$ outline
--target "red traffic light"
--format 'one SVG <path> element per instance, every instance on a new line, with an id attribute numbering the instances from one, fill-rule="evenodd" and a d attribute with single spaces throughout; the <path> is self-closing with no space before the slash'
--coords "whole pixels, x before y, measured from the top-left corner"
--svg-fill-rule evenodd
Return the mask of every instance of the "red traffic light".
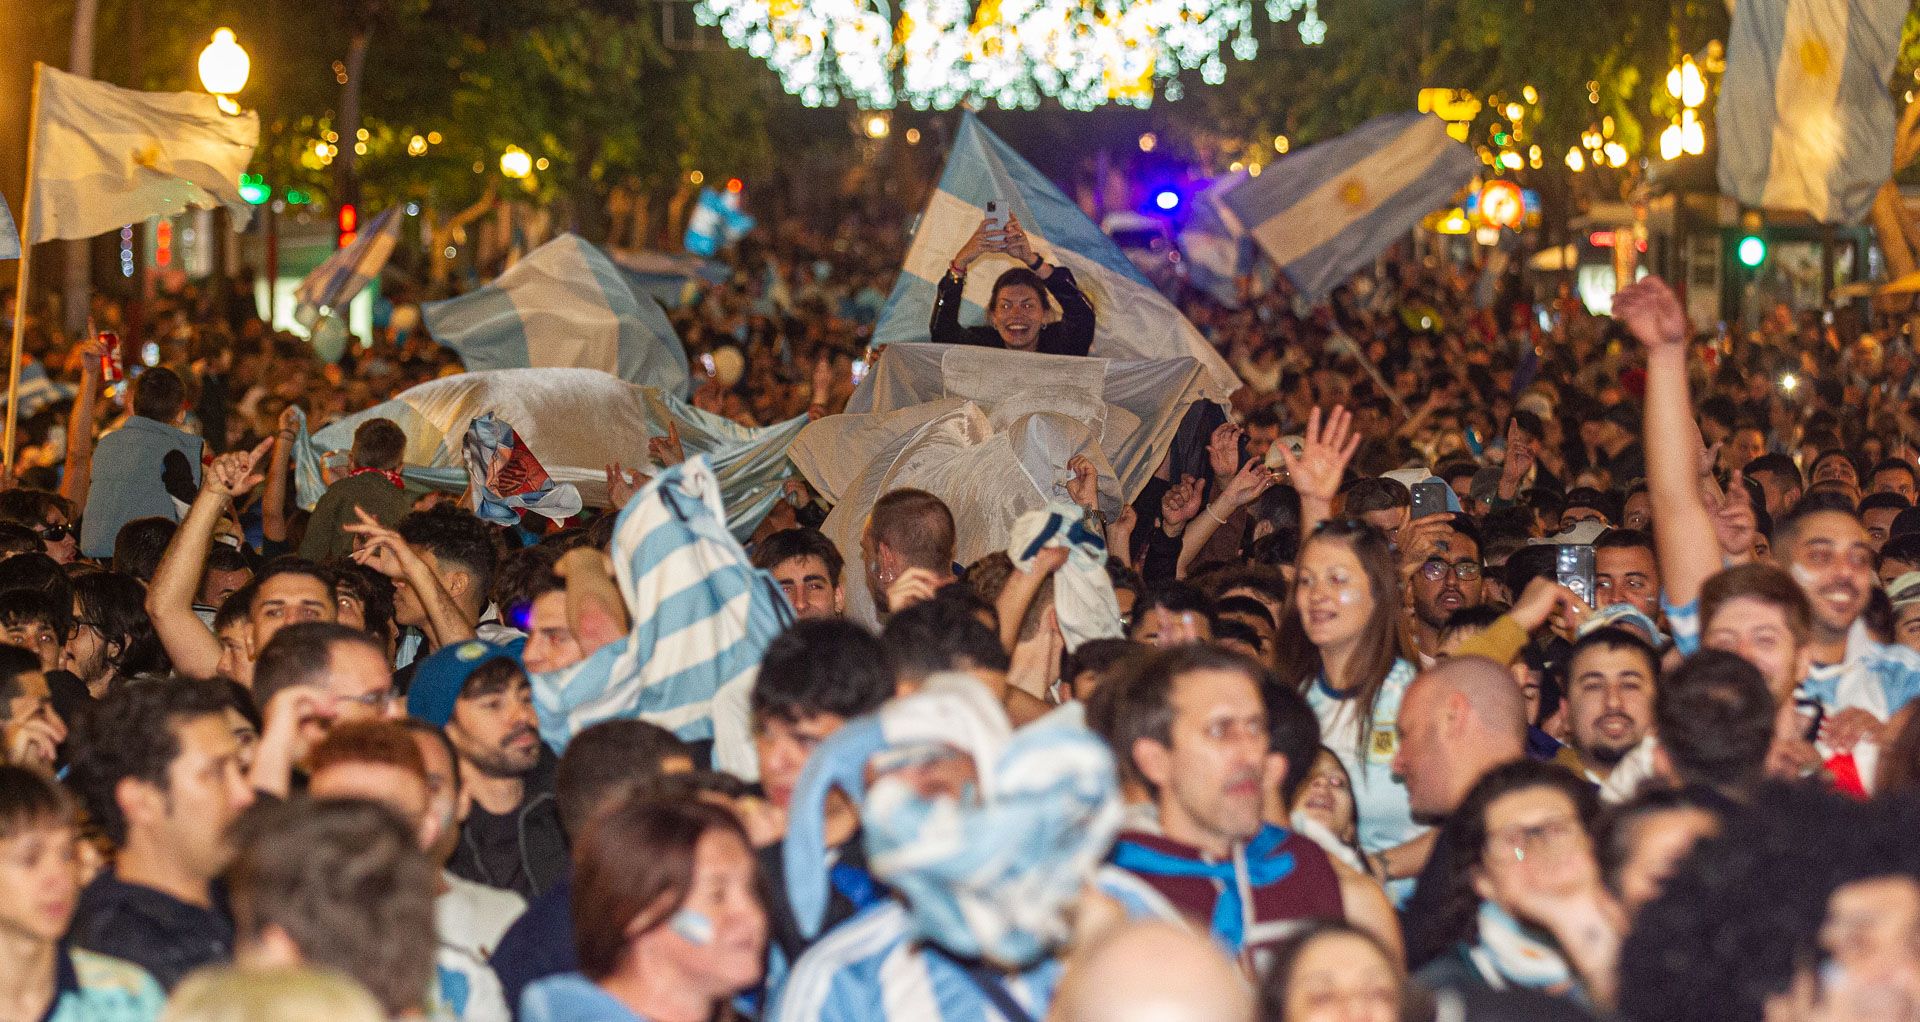
<path id="1" fill-rule="evenodd" d="M 340 205 L 337 211 L 337 247 L 343 248 L 352 244 L 357 236 L 358 217 L 355 205 L 349 203 Z"/>

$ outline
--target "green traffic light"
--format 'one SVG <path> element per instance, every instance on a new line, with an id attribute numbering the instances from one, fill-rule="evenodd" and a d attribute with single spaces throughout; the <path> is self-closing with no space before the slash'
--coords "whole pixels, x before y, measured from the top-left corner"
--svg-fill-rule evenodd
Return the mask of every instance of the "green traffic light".
<path id="1" fill-rule="evenodd" d="M 1765 261 L 1767 253 L 1766 243 L 1759 236 L 1749 235 L 1741 240 L 1737 247 L 1736 254 L 1741 264 L 1748 268 L 1757 268 Z"/>

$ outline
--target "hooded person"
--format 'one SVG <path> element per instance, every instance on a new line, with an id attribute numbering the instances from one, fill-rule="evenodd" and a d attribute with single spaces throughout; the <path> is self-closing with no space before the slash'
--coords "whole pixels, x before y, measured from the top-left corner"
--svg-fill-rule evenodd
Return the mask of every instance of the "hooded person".
<path id="1" fill-rule="evenodd" d="M 1056 711 L 1016 731 L 987 689 L 967 675 L 941 674 L 930 679 L 922 689 L 842 728 L 811 757 L 795 792 L 784 855 L 788 899 L 802 933 L 812 937 L 825 917 L 830 882 L 822 820 L 827 794 L 839 787 L 858 805 L 869 870 L 892 893 L 819 939 L 770 993 L 779 1022 L 1001 1017 L 1018 1022 L 1044 1017 L 1061 974 L 1062 950 L 1095 918 L 1178 918 L 1163 898 L 1132 877 L 1102 865 L 1123 819 L 1113 756 L 1072 707 Z"/>

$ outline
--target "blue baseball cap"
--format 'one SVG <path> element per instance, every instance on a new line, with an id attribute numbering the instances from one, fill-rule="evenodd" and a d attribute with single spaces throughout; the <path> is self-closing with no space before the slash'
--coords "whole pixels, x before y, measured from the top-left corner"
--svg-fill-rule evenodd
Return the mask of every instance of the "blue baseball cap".
<path id="1" fill-rule="evenodd" d="M 444 727 L 451 719 L 455 705 L 468 679 L 485 664 L 505 658 L 524 668 L 522 658 L 525 642 L 523 638 L 502 645 L 474 639 L 444 647 L 418 663 L 407 696 L 408 715 L 438 727 Z"/>

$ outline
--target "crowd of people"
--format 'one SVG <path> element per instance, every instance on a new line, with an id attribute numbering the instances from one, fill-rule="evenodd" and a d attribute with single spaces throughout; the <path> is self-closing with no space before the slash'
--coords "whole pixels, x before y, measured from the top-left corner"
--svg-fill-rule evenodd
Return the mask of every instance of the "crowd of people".
<path id="1" fill-rule="evenodd" d="M 1618 293 L 1610 318 L 1442 264 L 1393 257 L 1314 307 L 1277 285 L 1232 307 L 1189 292 L 1181 308 L 1245 382 L 1229 404 L 1195 403 L 1151 481 L 1116 514 L 1103 512 L 1091 461 L 1057 465 L 1065 540 L 955 564 L 966 519 L 923 489 L 882 493 L 849 552 L 818 530 L 828 508 L 798 483 L 743 548 L 783 594 L 786 624 L 761 653 L 748 704 L 753 770 L 720 770 L 713 734 L 668 720 L 606 719 L 555 743 L 535 695 L 651 617 L 610 555 L 646 484 L 609 465 L 610 508 L 504 527 L 401 476 L 407 435 L 385 418 L 363 423 L 310 511 L 291 499 L 297 409 L 319 426 L 459 368 L 400 299 L 374 336 L 331 365 L 224 294 L 191 288 L 127 309 L 97 299 L 95 323 L 126 335 L 136 375 L 112 379 L 110 341 L 64 337 L 38 309 L 16 310 L 54 395 L 20 412 L 22 446 L 0 512 L 0 1020 L 456 1019 L 472 1022 L 1031 1020 L 1396 1020 L 1527 1018 L 1816 1022 L 1920 1018 L 1920 489 L 1920 358 L 1898 335 L 1782 312 L 1735 336 L 1695 335 L 1669 286 L 1648 278 Z M 695 365 L 695 404 L 748 425 L 841 412 L 866 366 L 890 255 L 783 228 L 731 250 L 734 275 L 673 311 Z M 1090 352 L 1101 310 L 1011 222 L 985 224 L 952 261 L 929 320 L 933 340 L 1074 358 Z M 997 269 L 984 324 L 961 324 L 960 289 L 989 252 Z M 632 437 L 635 465 L 679 462 L 678 437 Z M 844 616 L 857 589 L 880 611 L 878 630 Z M 642 660 L 702 658 L 663 633 Z"/>

